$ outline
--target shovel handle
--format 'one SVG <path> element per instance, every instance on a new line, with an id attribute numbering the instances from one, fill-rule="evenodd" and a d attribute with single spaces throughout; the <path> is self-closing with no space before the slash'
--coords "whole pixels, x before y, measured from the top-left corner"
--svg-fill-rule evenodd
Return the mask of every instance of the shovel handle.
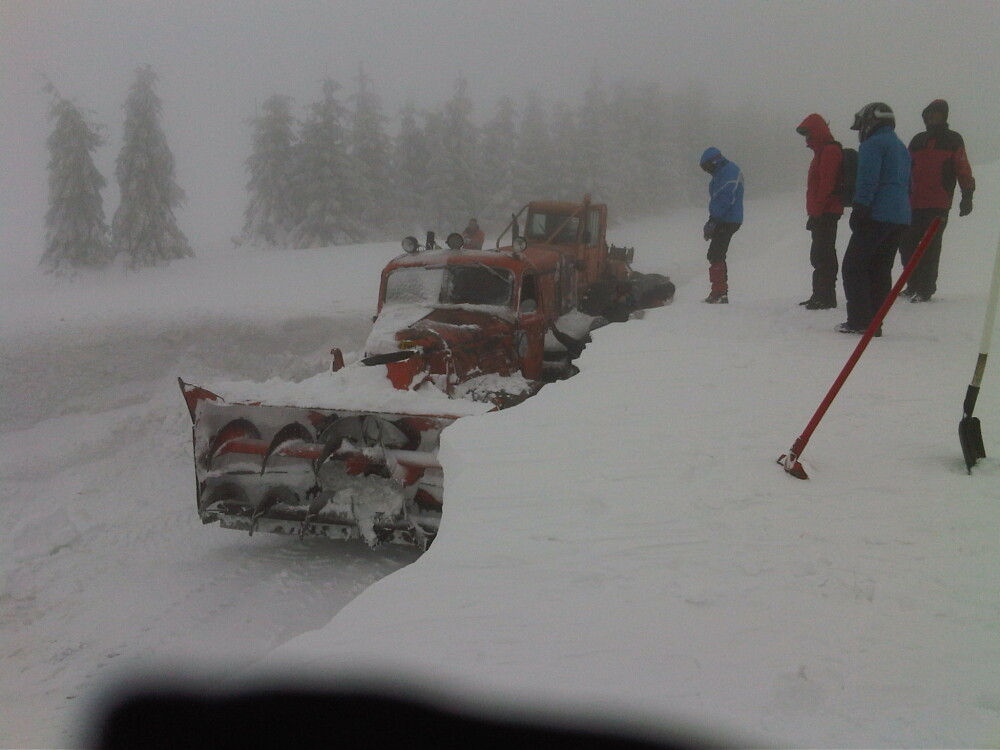
<path id="1" fill-rule="evenodd" d="M 1000 292 L 1000 239 L 998 239 L 997 252 L 993 268 L 991 286 L 979 350 L 980 355 L 972 385 L 979 385 L 985 368 L 985 360 L 989 350 Z"/>

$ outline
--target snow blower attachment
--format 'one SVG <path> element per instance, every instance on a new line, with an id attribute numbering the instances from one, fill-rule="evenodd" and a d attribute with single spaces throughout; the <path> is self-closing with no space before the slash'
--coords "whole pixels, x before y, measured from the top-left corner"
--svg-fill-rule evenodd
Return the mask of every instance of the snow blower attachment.
<path id="1" fill-rule="evenodd" d="M 571 376 L 592 328 L 671 301 L 675 287 L 665 275 L 635 273 L 630 266 L 634 250 L 606 244 L 607 207 L 585 199 L 581 202 L 536 201 L 524 206 L 498 238 L 496 250 L 463 250 L 460 234 L 452 233 L 441 248 L 430 231 L 422 248 L 414 236 L 403 239 L 403 254 L 390 261 L 382 271 L 376 316 L 361 359 L 347 364 L 341 351 L 334 349 L 331 372 L 316 376 L 304 391 L 281 384 L 267 391 L 266 404 L 238 389 L 232 398 L 180 381 L 193 424 L 198 511 L 203 521 L 246 531 L 363 539 L 371 545 L 391 541 L 427 546 L 437 532 L 442 510 L 442 470 L 436 458 L 441 431 L 456 419 L 518 404 L 548 383 Z M 316 407 L 286 404 L 312 400 Z M 510 245 L 499 243 L 509 231 Z"/>
<path id="2" fill-rule="evenodd" d="M 197 487 L 198 512 L 204 523 L 219 522 L 222 527 L 242 530 L 349 539 L 359 536 L 373 546 L 389 540 L 425 547 L 436 534 L 441 513 L 442 479 L 436 456 L 440 432 L 459 416 L 437 415 L 380 414 L 247 403 L 228 403 L 208 390 L 180 381 L 180 386 L 192 418 Z"/>
<path id="3" fill-rule="evenodd" d="M 914 270 L 937 231 L 941 222 L 941 218 L 934 218 L 896 283 L 876 314 L 838 376 L 802 433 L 794 442 L 788 453 L 780 455 L 776 463 L 783 466 L 785 472 L 796 478 L 805 480 L 809 478 L 799 459 L 813 433 L 877 330 L 879 329 L 890 308 Z"/>

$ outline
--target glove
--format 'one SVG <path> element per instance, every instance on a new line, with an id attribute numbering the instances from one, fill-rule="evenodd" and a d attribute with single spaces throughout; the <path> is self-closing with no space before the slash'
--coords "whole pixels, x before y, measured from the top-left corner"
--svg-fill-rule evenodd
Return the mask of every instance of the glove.
<path id="1" fill-rule="evenodd" d="M 705 240 L 710 241 L 713 237 L 717 228 L 717 224 L 711 220 L 704 225 L 703 234 Z"/>
<path id="2" fill-rule="evenodd" d="M 850 229 L 853 231 L 858 231 L 864 222 L 868 221 L 871 217 L 871 207 L 863 204 L 855 203 L 852 206 L 852 211 L 849 222 Z"/>
<path id="3" fill-rule="evenodd" d="M 811 232 L 817 228 L 819 220 L 818 217 L 814 217 L 810 216 L 806 223 L 806 230 Z"/>
<path id="4" fill-rule="evenodd" d="M 959 206 L 959 216 L 963 217 L 971 213 L 973 208 L 972 195 L 968 194 L 963 194 Z"/>

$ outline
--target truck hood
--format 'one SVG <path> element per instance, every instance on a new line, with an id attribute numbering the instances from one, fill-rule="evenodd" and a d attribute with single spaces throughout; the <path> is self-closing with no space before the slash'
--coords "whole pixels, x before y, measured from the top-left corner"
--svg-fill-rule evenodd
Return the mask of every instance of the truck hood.
<path id="1" fill-rule="evenodd" d="M 399 351 L 401 341 L 418 339 L 429 334 L 451 345 L 455 345 L 489 336 L 488 331 L 493 330 L 513 328 L 516 316 L 508 308 L 471 305 L 461 305 L 441 307 L 429 307 L 417 305 L 397 305 L 384 309 L 375 321 L 365 347 L 365 357 Z"/>

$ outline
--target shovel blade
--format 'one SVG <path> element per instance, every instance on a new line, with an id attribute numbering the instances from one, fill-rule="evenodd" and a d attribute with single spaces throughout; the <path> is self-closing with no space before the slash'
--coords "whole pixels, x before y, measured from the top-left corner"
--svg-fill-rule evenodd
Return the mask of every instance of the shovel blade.
<path id="1" fill-rule="evenodd" d="M 776 462 L 783 467 L 786 472 L 796 478 L 803 480 L 810 479 L 799 461 L 786 454 L 782 454 Z"/>
<path id="2" fill-rule="evenodd" d="M 981 430 L 980 420 L 973 416 L 965 416 L 960 420 L 959 429 L 959 437 L 964 459 L 969 473 L 978 460 L 986 456 Z"/>

